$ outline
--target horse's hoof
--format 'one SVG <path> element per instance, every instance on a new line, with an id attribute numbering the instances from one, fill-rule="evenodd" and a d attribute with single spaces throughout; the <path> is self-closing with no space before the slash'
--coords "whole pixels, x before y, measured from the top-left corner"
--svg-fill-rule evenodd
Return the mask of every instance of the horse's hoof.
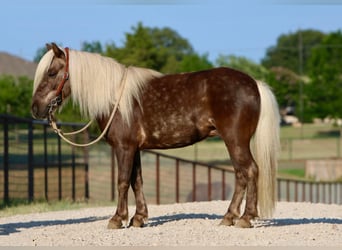
<path id="1" fill-rule="evenodd" d="M 117 220 L 116 220 L 113 218 L 109 220 L 107 227 L 107 229 L 118 229 L 122 228 L 122 224 L 123 225 L 121 221 Z"/>
<path id="2" fill-rule="evenodd" d="M 129 226 L 138 227 L 143 227 L 146 219 L 144 216 L 139 215 L 135 215 L 135 216 L 131 218 L 129 225 Z"/>
<path id="3" fill-rule="evenodd" d="M 237 220 L 235 224 L 235 227 L 240 228 L 251 228 L 252 226 L 249 220 L 244 219 L 240 218 L 242 219 Z"/>
<path id="4" fill-rule="evenodd" d="M 224 218 L 223 218 L 219 225 L 228 226 L 230 226 L 234 225 L 233 220 L 232 219 Z"/>

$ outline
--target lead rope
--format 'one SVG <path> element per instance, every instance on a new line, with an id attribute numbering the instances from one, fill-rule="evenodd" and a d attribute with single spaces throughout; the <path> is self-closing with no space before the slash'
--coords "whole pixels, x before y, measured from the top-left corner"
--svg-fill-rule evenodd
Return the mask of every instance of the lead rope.
<path id="1" fill-rule="evenodd" d="M 52 111 L 50 114 L 49 112 L 49 117 L 50 125 L 53 129 L 64 141 L 73 146 L 80 147 L 87 147 L 92 145 L 96 143 L 102 139 L 107 132 L 113 120 L 115 114 L 118 108 L 123 92 L 126 80 L 128 68 L 125 68 L 124 74 L 121 80 L 121 86 L 119 91 L 119 95 L 112 112 L 110 117 L 106 125 L 106 126 L 98 138 L 88 143 L 82 144 L 76 143 L 71 141 L 67 138 L 64 135 L 64 134 L 61 129 L 58 128 L 57 125 L 52 116 Z M 91 124 L 93 121 L 92 119 L 86 126 L 81 129 L 80 130 L 68 133 L 65 133 L 65 135 L 74 135 L 82 132 L 88 128 Z"/>

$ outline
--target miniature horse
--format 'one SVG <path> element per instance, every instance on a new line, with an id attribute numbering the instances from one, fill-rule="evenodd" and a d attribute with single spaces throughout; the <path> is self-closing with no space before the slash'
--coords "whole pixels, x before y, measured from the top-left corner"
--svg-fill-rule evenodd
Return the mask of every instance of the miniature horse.
<path id="1" fill-rule="evenodd" d="M 251 227 L 251 220 L 259 216 L 270 217 L 274 209 L 276 198 L 276 179 L 277 157 L 279 146 L 279 115 L 277 103 L 273 94 L 266 84 L 262 83 L 239 71 L 229 68 L 218 68 L 196 72 L 165 75 L 149 69 L 134 67 L 126 67 L 110 58 L 95 54 L 61 48 L 54 44 L 48 45 L 48 51 L 42 58 L 38 65 L 35 76 L 31 110 L 34 118 L 46 119 L 51 111 L 51 102 L 56 101 L 58 107 L 69 97 L 80 106 L 81 113 L 96 120 L 102 131 L 108 122 L 112 122 L 105 137 L 107 142 L 115 148 L 118 164 L 118 202 L 116 212 L 109 222 L 108 228 L 121 228 L 124 221 L 128 221 L 128 190 L 131 185 L 134 192 L 136 203 L 136 211 L 130 222 L 129 226 L 142 227 L 149 214 L 144 196 L 140 154 L 141 149 L 164 149 L 187 146 L 214 135 L 220 136 L 228 149 L 235 171 L 235 190 L 230 204 L 221 224 L 242 227 Z M 114 105 L 118 102 L 118 109 L 112 121 L 108 120 Z M 240 206 L 245 196 L 246 202 L 244 211 L 240 215 Z M 122 87 L 122 96 L 117 92 Z"/>

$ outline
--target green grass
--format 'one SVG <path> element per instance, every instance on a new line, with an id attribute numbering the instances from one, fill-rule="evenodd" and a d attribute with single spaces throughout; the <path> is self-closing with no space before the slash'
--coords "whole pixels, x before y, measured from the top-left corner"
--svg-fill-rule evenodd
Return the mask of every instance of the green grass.
<path id="1" fill-rule="evenodd" d="M 309 139 L 312 138 L 318 138 L 335 137 L 339 137 L 340 135 L 340 128 L 338 128 L 332 125 L 328 124 L 303 124 L 303 126 L 302 127 L 298 127 L 288 126 L 281 127 L 280 132 L 281 139 L 296 138 L 296 139 L 303 138 Z"/>
<path id="2" fill-rule="evenodd" d="M 280 169 L 278 170 L 278 174 L 281 176 L 287 177 L 289 176 L 294 177 L 305 178 L 305 169 L 299 168 L 287 168 L 285 169 Z"/>

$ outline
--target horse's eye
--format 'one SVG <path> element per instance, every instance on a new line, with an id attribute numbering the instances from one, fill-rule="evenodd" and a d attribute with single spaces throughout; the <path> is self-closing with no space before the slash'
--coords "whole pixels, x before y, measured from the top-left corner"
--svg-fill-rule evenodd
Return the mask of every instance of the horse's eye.
<path id="1" fill-rule="evenodd" d="M 48 71 L 48 76 L 51 77 L 55 77 L 56 76 L 58 72 L 56 71 Z"/>

